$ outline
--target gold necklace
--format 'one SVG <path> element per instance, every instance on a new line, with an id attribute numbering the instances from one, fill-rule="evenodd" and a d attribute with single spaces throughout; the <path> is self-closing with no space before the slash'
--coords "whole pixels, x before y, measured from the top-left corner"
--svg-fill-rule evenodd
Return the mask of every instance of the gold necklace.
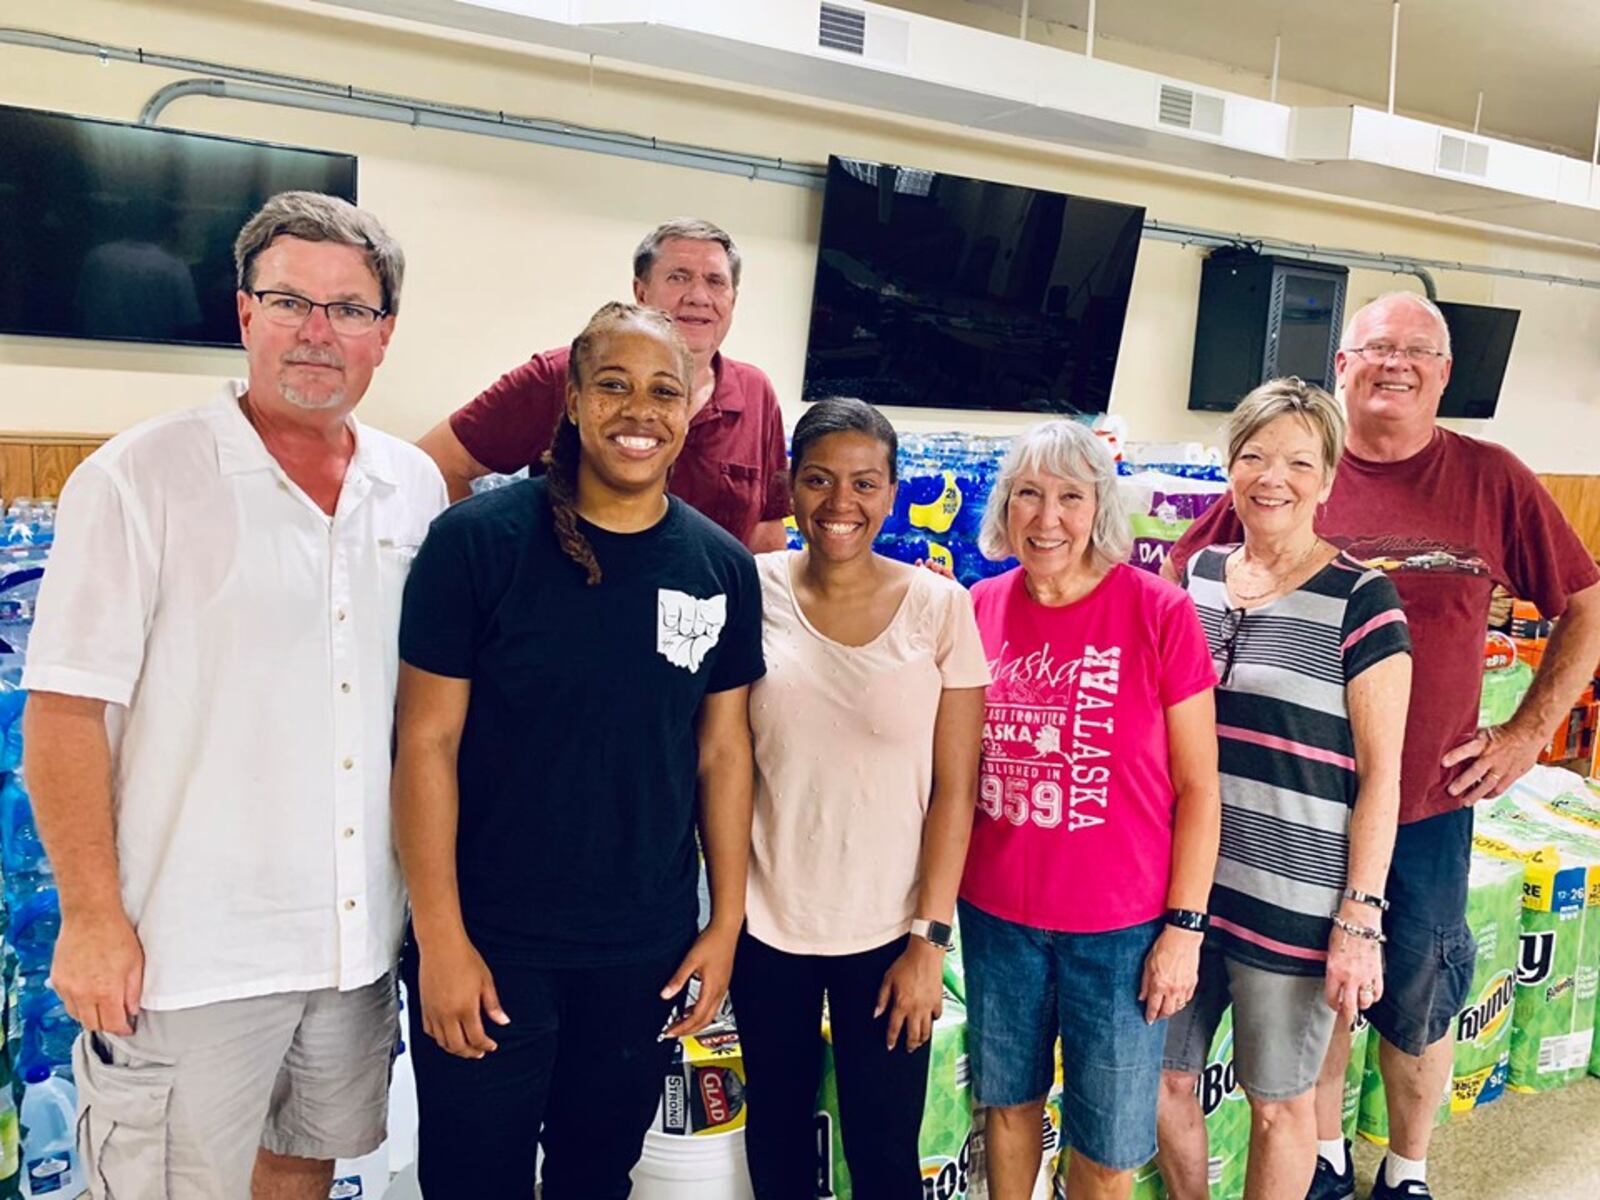
<path id="1" fill-rule="evenodd" d="M 1288 580 L 1292 579 L 1304 564 L 1318 551 L 1322 544 L 1320 538 L 1315 538 L 1306 552 L 1302 553 L 1283 573 L 1277 574 L 1268 569 L 1268 575 L 1272 582 L 1270 586 L 1263 590 L 1255 593 L 1245 593 L 1232 586 L 1232 594 L 1235 599 L 1243 603 L 1253 602 L 1269 596 L 1283 589 Z M 1233 573 L 1237 575 L 1238 563 L 1244 562 L 1244 552 L 1242 546 L 1239 558 L 1233 565 Z M 1233 586 L 1230 578 L 1229 585 Z"/>

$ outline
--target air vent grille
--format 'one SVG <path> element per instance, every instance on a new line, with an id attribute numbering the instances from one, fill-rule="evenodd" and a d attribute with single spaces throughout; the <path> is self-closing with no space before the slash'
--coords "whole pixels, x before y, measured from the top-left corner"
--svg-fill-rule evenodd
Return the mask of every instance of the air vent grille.
<path id="1" fill-rule="evenodd" d="M 1161 124 L 1212 136 L 1219 136 L 1223 133 L 1224 101 L 1219 97 L 1164 83 L 1159 89 L 1158 120 Z"/>
<path id="2" fill-rule="evenodd" d="M 1487 176 L 1489 146 L 1484 143 L 1443 132 L 1440 136 L 1436 167 L 1441 171 L 1482 179 Z"/>
<path id="3" fill-rule="evenodd" d="M 857 55 L 864 55 L 866 31 L 866 11 L 822 2 L 820 9 L 818 44 L 820 48 Z"/>

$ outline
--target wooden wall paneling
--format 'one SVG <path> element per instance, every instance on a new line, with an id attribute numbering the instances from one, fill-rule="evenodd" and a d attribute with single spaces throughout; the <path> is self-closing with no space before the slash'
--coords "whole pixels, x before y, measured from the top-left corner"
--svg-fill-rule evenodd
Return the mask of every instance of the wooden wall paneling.
<path id="1" fill-rule="evenodd" d="M 0 501 L 7 506 L 16 496 L 32 496 L 34 483 L 33 464 L 33 446 L 22 442 L 0 442 Z"/>
<path id="2" fill-rule="evenodd" d="M 58 497 L 67 477 L 82 459 L 78 445 L 70 443 L 37 445 L 33 449 L 34 479 L 34 497 Z"/>
<path id="3" fill-rule="evenodd" d="M 1600 560 L 1600 475 L 1540 475 L 1540 479 L 1580 537 L 1591 555 Z"/>
<path id="4" fill-rule="evenodd" d="M 108 439 L 90 434 L 33 434 L 0 432 L 0 499 L 7 505 L 16 497 L 45 498 L 57 497 L 66 479 L 79 463 Z"/>

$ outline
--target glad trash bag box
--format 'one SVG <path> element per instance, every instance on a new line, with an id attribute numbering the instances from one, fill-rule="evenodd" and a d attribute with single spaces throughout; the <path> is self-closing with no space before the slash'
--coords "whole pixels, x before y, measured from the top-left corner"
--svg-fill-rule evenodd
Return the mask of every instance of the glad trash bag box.
<path id="1" fill-rule="evenodd" d="M 973 1119 L 965 1008 L 947 993 L 942 1016 L 935 1022 L 931 1044 L 929 1077 L 920 1140 L 924 1200 L 965 1200 L 973 1181 Z M 849 1200 L 854 1195 L 844 1151 L 838 1101 L 837 1078 L 829 1029 L 825 1028 L 824 1068 L 817 1106 L 818 1181 L 817 1196 L 838 1200 Z"/>
<path id="2" fill-rule="evenodd" d="M 737 1031 L 720 1021 L 696 1036 L 681 1038 L 663 1082 L 661 1104 L 654 1128 L 663 1132 L 683 1136 L 718 1134 L 744 1127 L 746 1116 L 744 1093 L 745 1070 Z"/>

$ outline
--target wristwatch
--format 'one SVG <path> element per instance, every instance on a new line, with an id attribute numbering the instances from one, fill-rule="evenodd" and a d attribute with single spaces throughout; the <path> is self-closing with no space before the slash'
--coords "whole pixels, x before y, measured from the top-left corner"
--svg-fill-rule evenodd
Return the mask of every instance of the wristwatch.
<path id="1" fill-rule="evenodd" d="M 954 950 L 953 932 L 950 925 L 941 922 L 918 918 L 912 921 L 910 933 L 925 940 L 942 951 Z"/>
<path id="2" fill-rule="evenodd" d="M 1191 910 L 1174 908 L 1167 911 L 1165 919 L 1166 924 L 1185 930 L 1194 932 L 1205 933 L 1208 927 L 1209 919 L 1207 913 Z"/>

